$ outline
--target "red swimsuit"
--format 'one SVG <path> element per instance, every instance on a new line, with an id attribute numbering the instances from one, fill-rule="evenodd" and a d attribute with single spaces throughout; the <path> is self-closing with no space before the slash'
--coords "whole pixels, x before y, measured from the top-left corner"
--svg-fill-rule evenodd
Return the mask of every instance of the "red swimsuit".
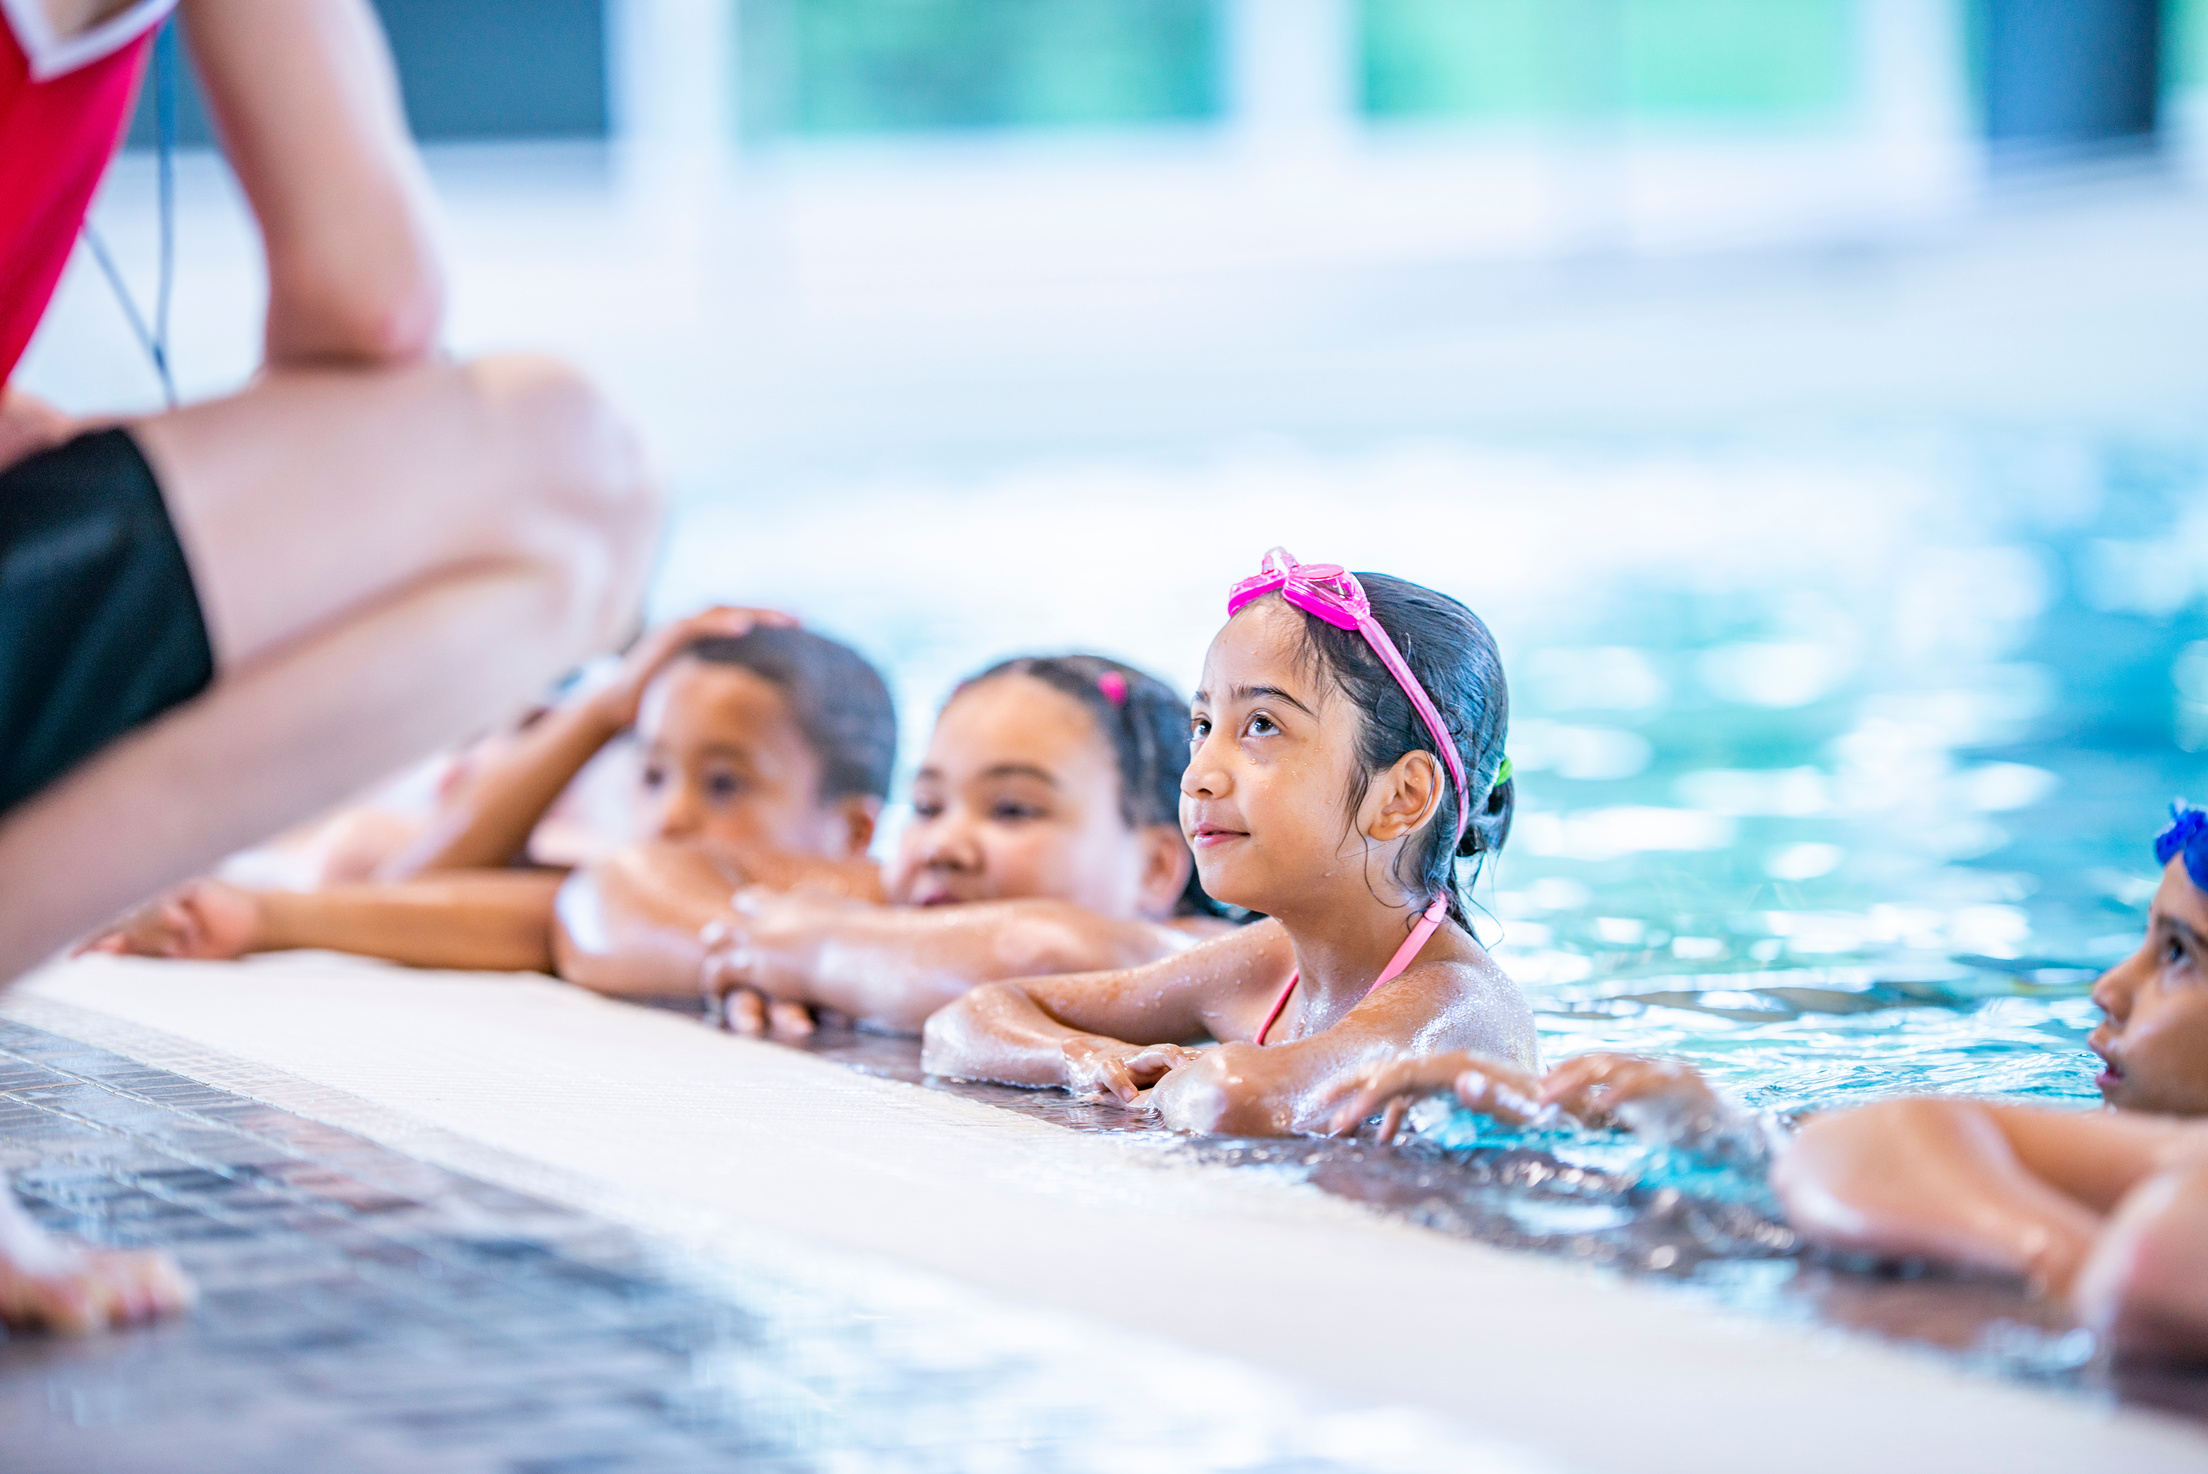
<path id="1" fill-rule="evenodd" d="M 33 64 L 17 28 L 29 29 L 32 0 L 13 0 L 0 18 L 0 385 L 4 385 L 22 355 L 57 286 L 94 193 L 127 128 L 152 38 L 169 7 L 165 4 L 142 5 L 93 31 L 94 49 L 111 44 L 112 48 L 44 80 L 34 80 Z"/>

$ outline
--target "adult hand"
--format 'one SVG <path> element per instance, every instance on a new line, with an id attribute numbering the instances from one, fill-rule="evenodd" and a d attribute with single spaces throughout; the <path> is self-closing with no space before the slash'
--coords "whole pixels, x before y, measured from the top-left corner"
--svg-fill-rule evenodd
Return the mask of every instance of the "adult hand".
<path id="1" fill-rule="evenodd" d="M 1077 1095 L 1109 1094 L 1122 1105 L 1135 1104 L 1142 1092 L 1176 1069 L 1202 1058 L 1200 1051 L 1176 1044 L 1139 1045 L 1095 1036 L 1076 1036 L 1063 1042 L 1065 1088 Z"/>
<path id="2" fill-rule="evenodd" d="M 11 386 L 0 386 L 0 470 L 23 458 L 61 443 L 70 437 L 75 428 L 75 421 L 47 401 Z"/>
<path id="3" fill-rule="evenodd" d="M 177 959 L 234 960 L 250 951 L 263 925 L 263 907 L 252 893 L 213 879 L 195 880 L 123 917 L 111 929 L 79 945 L 75 954 L 100 953 Z"/>
<path id="4" fill-rule="evenodd" d="M 736 638 L 758 627 L 796 627 L 797 619 L 779 611 L 726 606 L 717 606 L 648 631 L 631 647 L 614 679 L 587 699 L 614 728 L 626 728 L 635 722 L 644 690 L 655 676 L 694 643 L 705 638 Z"/>

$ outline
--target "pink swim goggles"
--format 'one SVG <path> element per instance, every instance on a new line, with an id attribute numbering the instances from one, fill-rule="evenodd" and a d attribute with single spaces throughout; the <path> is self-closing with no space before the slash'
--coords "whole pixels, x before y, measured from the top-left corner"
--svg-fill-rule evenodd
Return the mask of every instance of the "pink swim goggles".
<path id="1" fill-rule="evenodd" d="M 1388 634 L 1372 614 L 1369 600 L 1355 575 L 1334 564 L 1300 564 L 1285 548 L 1275 547 L 1265 555 L 1261 572 L 1236 584 L 1230 591 L 1227 608 L 1230 617 L 1255 600 L 1277 591 L 1290 605 L 1341 629 L 1359 632 L 1403 690 L 1434 739 L 1438 753 L 1451 775 L 1457 802 L 1456 838 L 1460 840 L 1469 823 L 1469 798 L 1466 777 L 1456 745 L 1437 709 Z"/>
<path id="2" fill-rule="evenodd" d="M 1335 627 L 1360 633 L 1405 693 L 1433 737 L 1438 752 L 1451 777 L 1456 794 L 1457 818 L 1451 849 L 1460 840 L 1469 823 L 1469 793 L 1462 761 L 1444 720 L 1391 639 L 1372 613 L 1369 599 L 1355 575 L 1334 564 L 1300 565 L 1286 549 L 1277 547 L 1266 553 L 1261 571 L 1231 588 L 1227 605 L 1230 618 L 1253 601 L 1278 591 L 1288 604 Z M 1367 995 L 1405 971 L 1447 915 L 1447 890 L 1434 897 L 1407 938 L 1369 988 Z M 1255 1036 L 1261 1046 L 1297 987 L 1300 975 L 1292 976 Z"/>

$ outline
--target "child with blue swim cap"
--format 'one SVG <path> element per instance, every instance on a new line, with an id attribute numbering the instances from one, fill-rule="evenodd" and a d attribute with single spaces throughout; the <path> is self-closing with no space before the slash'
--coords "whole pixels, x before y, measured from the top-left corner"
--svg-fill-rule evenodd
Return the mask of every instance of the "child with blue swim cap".
<path id="1" fill-rule="evenodd" d="M 1771 1182 L 1794 1228 L 1827 1247 L 2020 1276 L 2128 1355 L 2208 1357 L 2208 812 L 2180 803 L 2153 847 L 2163 871 L 2141 947 L 2098 980 L 2091 994 L 2106 1016 L 2088 1042 L 2106 1065 L 2098 1080 L 2108 1110 L 2059 1111 L 1956 1098 L 1908 1098 L 1813 1116 L 1794 1135 L 1727 1102 L 1685 1063 L 1617 1055 L 1582 1055 L 1537 1078 L 1493 1059 L 1458 1054 L 1399 1060 L 1369 1075 L 1336 1120 L 1337 1129 L 1354 1130 L 1371 1112 L 1384 1110 L 1383 1134 L 1392 1134 L 1408 1100 L 1451 1092 L 1467 1105 L 1511 1120 L 1548 1111 L 1655 1132 L 1682 1144 L 1769 1153 Z"/>

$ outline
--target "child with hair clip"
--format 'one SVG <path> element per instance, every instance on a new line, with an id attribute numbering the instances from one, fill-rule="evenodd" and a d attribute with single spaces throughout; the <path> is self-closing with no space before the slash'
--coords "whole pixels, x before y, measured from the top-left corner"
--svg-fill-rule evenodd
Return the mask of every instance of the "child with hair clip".
<path id="1" fill-rule="evenodd" d="M 1474 939 L 1459 889 L 1458 861 L 1499 850 L 1509 830 L 1514 792 L 1504 751 L 1509 701 L 1497 650 L 1485 625 L 1462 603 L 1401 579 L 1297 562 L 1275 548 L 1259 573 L 1230 592 L 1227 623 L 1210 645 L 1192 712 L 1190 757 L 1180 785 L 1179 818 L 1209 895 L 1270 919 L 1153 963 L 1108 971 L 982 985 L 927 1020 L 923 1063 L 932 1073 L 1107 1094 L 1178 1129 L 1269 1135 L 1321 1130 L 1341 1089 L 1362 1072 L 1403 1052 L 1472 1049 L 1535 1067 L 1535 1035 L 1527 1000 Z M 1207 1036 L 1220 1044 L 1200 1051 L 1185 1042 Z"/>
<path id="2" fill-rule="evenodd" d="M 916 1034 L 927 1016 L 981 980 L 1139 964 L 1173 954 L 1203 937 L 1232 929 L 1201 889 L 1174 814 L 1185 756 L 1188 706 L 1156 678 L 1103 656 L 1075 654 L 1007 660 L 962 683 L 944 706 L 913 783 L 913 819 L 902 831 L 886 882 L 889 905 L 870 904 L 810 887 L 701 890 L 650 846 L 627 851 L 581 871 L 562 894 L 558 950 L 562 976 L 601 992 L 634 995 L 707 995 L 736 1032 L 795 1037 L 812 1031 L 814 1009 L 829 1009 L 873 1030 Z"/>

